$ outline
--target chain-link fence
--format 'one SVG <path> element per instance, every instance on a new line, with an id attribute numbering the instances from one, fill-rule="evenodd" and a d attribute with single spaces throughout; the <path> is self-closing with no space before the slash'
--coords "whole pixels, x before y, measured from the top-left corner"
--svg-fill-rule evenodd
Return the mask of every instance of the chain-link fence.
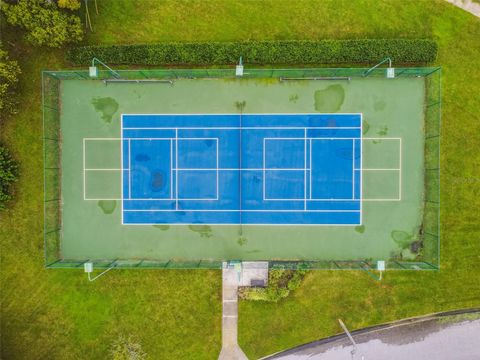
<path id="1" fill-rule="evenodd" d="M 420 77 L 425 78 L 424 124 L 425 143 L 424 174 L 425 183 L 423 205 L 423 221 L 419 236 L 419 245 L 421 250 L 415 261 L 387 261 L 387 269 L 438 269 L 440 262 L 439 254 L 440 242 L 440 135 L 441 95 L 440 90 L 441 72 L 440 68 L 412 68 L 395 68 L 395 78 Z M 62 138 L 60 124 L 61 101 L 60 88 L 63 81 L 76 80 L 91 80 L 88 71 L 78 70 L 68 71 L 45 71 L 42 78 L 43 100 L 44 150 L 44 224 L 45 256 L 46 266 L 54 268 L 70 268 L 81 267 L 83 263 L 91 259 L 64 259 L 61 253 L 62 229 L 62 198 L 61 179 L 62 175 L 61 162 Z M 366 68 L 299 68 L 295 69 L 246 69 L 242 78 L 277 78 L 284 81 L 306 79 L 342 79 L 371 77 L 382 78 L 386 76 L 386 68 L 378 68 L 368 73 Z M 140 81 L 145 80 L 165 80 L 207 78 L 235 78 L 235 69 L 148 69 L 146 70 L 116 70 L 122 80 Z M 162 260 L 157 261 L 137 259 L 133 260 L 116 259 L 95 262 L 95 267 L 144 268 L 221 268 L 221 261 L 203 260 L 194 261 Z M 270 268 L 351 269 L 374 269 L 377 263 L 367 260 L 349 261 L 273 261 L 263 259 L 270 262 Z M 118 79 L 118 76 L 107 70 L 98 71 L 97 81 Z"/>

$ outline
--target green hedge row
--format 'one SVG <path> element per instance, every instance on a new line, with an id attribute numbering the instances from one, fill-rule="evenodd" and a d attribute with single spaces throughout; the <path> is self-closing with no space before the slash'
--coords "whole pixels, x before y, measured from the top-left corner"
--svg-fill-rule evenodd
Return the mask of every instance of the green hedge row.
<path id="1" fill-rule="evenodd" d="M 362 39 L 358 40 L 329 40 L 307 41 L 262 41 L 240 42 L 167 43 L 144 45 L 119 45 L 75 47 L 68 51 L 67 58 L 74 63 L 85 65 L 89 63 L 94 56 L 103 61 L 112 64 L 167 65 L 220 65 L 237 63 L 241 55 L 245 63 L 250 64 L 318 64 L 359 63 L 374 63 L 388 56 L 396 63 L 426 63 L 435 61 L 437 50 L 437 45 L 433 40 L 421 39 Z"/>

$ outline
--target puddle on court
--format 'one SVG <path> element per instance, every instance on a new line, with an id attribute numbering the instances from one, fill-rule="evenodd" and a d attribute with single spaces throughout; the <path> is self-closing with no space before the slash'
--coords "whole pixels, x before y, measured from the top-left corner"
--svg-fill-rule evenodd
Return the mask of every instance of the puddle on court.
<path id="1" fill-rule="evenodd" d="M 393 230 L 391 233 L 391 237 L 394 241 L 400 248 L 405 249 L 409 247 L 413 240 L 413 235 L 405 231 L 397 230 Z"/>
<path id="2" fill-rule="evenodd" d="M 382 126 L 377 132 L 378 135 L 381 136 L 386 136 L 388 133 L 388 127 L 386 126 Z"/>
<path id="3" fill-rule="evenodd" d="M 243 112 L 247 104 L 245 100 L 241 101 L 235 101 L 234 104 L 236 109 L 241 113 Z"/>
<path id="4" fill-rule="evenodd" d="M 97 97 L 92 98 L 91 102 L 97 112 L 99 112 L 103 121 L 107 123 L 111 123 L 113 115 L 117 112 L 119 106 L 118 102 L 114 99 L 110 97 L 105 97 L 103 98 Z"/>
<path id="5" fill-rule="evenodd" d="M 151 190 L 155 192 L 161 191 L 161 190 L 165 188 L 166 184 L 164 178 L 165 180 L 165 172 L 163 171 L 155 171 L 152 173 L 151 186 Z"/>
<path id="6" fill-rule="evenodd" d="M 135 160 L 138 162 L 145 162 L 150 160 L 150 156 L 149 156 L 146 154 L 138 154 L 135 156 Z"/>
<path id="7" fill-rule="evenodd" d="M 359 226 L 357 226 L 354 228 L 357 233 L 363 234 L 365 231 L 365 226 L 363 225 Z"/>
<path id="8" fill-rule="evenodd" d="M 423 241 L 419 240 L 415 241 L 414 241 L 409 245 L 410 251 L 414 254 L 419 254 L 423 248 Z"/>
<path id="9" fill-rule="evenodd" d="M 243 237 L 239 237 L 237 241 L 238 245 L 241 246 L 245 245 L 248 241 L 248 239 L 242 236 Z"/>
<path id="10" fill-rule="evenodd" d="M 384 110 L 386 106 L 386 102 L 382 100 L 378 100 L 380 101 L 375 101 L 374 106 L 374 108 L 375 112 L 379 112 Z"/>
<path id="11" fill-rule="evenodd" d="M 364 119 L 362 123 L 362 134 L 365 135 L 367 134 L 370 129 L 370 125 L 367 120 Z"/>
<path id="12" fill-rule="evenodd" d="M 113 213 L 115 211 L 116 205 L 116 200 L 102 200 L 98 201 L 98 206 L 102 209 L 103 213 L 108 215 Z"/>
<path id="13" fill-rule="evenodd" d="M 154 228 L 164 231 L 168 230 L 170 227 L 170 225 L 166 225 L 165 224 L 161 225 L 153 225 Z"/>
<path id="14" fill-rule="evenodd" d="M 316 111 L 330 113 L 338 112 L 343 104 L 345 97 L 345 91 L 343 86 L 339 84 L 329 86 L 323 90 L 319 90 L 315 91 L 314 96 L 314 107 Z"/>
<path id="15" fill-rule="evenodd" d="M 291 96 L 290 94 L 289 101 L 295 103 L 299 100 L 299 95 L 297 94 L 292 94 Z"/>
<path id="16" fill-rule="evenodd" d="M 207 225 L 188 225 L 188 227 L 191 231 L 199 233 L 200 236 L 203 237 L 208 237 L 206 238 L 213 236 L 211 227 Z"/>

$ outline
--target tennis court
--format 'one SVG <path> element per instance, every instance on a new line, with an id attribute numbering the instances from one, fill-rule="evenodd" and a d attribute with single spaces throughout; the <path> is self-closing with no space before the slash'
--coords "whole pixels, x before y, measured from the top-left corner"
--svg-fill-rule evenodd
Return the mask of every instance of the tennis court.
<path id="1" fill-rule="evenodd" d="M 132 115 L 122 114 L 123 179 L 123 224 L 286 224 L 361 225 L 361 114 L 264 114 Z"/>
<path id="2" fill-rule="evenodd" d="M 432 96 L 428 78 L 416 75 L 436 69 L 398 70 L 396 79 L 387 79 L 379 68 L 379 75 L 353 77 L 349 80 L 282 80 L 287 75 L 295 73 L 295 79 L 302 70 L 251 70 L 248 78 L 226 77 L 227 70 L 209 71 L 203 76 L 179 76 L 168 82 L 106 82 L 77 76 L 78 72 L 48 75 L 58 94 L 45 100 L 44 109 L 50 122 L 46 122 L 46 200 L 46 239 L 48 264 L 52 266 L 79 266 L 86 260 L 94 261 L 97 266 L 115 265 L 142 267 L 219 267 L 223 260 L 266 260 L 275 266 L 311 266 L 317 268 L 362 268 L 379 260 L 387 260 L 389 268 L 433 268 L 438 259 L 438 191 L 438 132 L 436 92 Z M 155 73 L 146 71 L 124 73 L 124 77 Z M 157 70 L 154 75 L 163 79 L 172 73 Z M 327 69 L 309 70 L 309 74 L 324 74 Z M 328 70 L 337 77 L 344 69 Z"/>

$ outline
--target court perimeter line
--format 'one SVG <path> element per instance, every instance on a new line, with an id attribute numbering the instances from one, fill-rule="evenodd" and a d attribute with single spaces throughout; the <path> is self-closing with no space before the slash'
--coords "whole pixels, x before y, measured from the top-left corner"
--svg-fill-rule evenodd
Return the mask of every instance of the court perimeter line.
<path id="1" fill-rule="evenodd" d="M 131 198 L 131 185 L 132 181 L 131 174 L 131 141 L 132 140 L 128 139 L 128 177 L 129 187 L 128 198 Z"/>
<path id="2" fill-rule="evenodd" d="M 363 224 L 363 200 L 364 202 L 363 193 L 363 157 L 364 159 L 363 150 L 363 138 L 364 140 L 363 133 L 363 113 L 360 113 L 360 124 L 361 128 L 360 133 L 360 138 L 361 140 L 359 145 L 360 147 L 360 174 L 359 172 L 360 180 L 360 190 L 359 188 L 360 194 L 359 193 L 360 200 L 360 224 Z"/>
<path id="3" fill-rule="evenodd" d="M 238 171 L 241 169 L 235 168 L 176 168 L 172 167 L 172 170 L 177 171 L 234 171 Z M 268 168 L 242 168 L 242 171 L 261 171 L 265 170 L 266 171 L 297 171 L 310 170 L 308 167 L 306 168 Z M 355 168 L 354 171 L 401 171 L 401 168 L 365 168 L 361 169 L 359 168 Z M 85 168 L 84 171 L 122 171 L 122 168 Z"/>
<path id="4" fill-rule="evenodd" d="M 312 194 L 313 190 L 312 185 L 312 174 L 313 170 L 312 165 L 312 160 L 313 156 L 312 151 L 312 144 L 313 142 L 310 138 L 309 141 L 310 147 L 309 152 L 310 156 L 310 160 L 309 169 L 310 167 L 309 176 L 309 200 L 313 199 L 312 198 Z"/>
<path id="5" fill-rule="evenodd" d="M 307 130 L 305 127 L 304 132 L 304 211 L 308 210 L 307 209 L 307 178 L 306 180 L 307 174 Z"/>
<path id="6" fill-rule="evenodd" d="M 317 223 L 313 224 L 297 223 L 268 223 L 264 224 L 260 223 L 253 223 L 249 224 L 242 224 L 245 226 L 270 226 L 268 227 L 277 226 L 325 226 L 340 227 L 338 226 L 347 227 L 353 227 L 357 226 L 362 225 L 361 223 L 349 224 L 329 224 Z M 187 225 L 199 225 L 198 223 L 187 223 L 189 222 L 181 223 L 123 223 L 122 221 L 122 225 L 133 226 L 138 226 L 161 225 L 182 226 Z M 203 223 L 200 225 L 220 226 L 238 226 L 240 223 Z"/>
<path id="7" fill-rule="evenodd" d="M 175 203 L 175 207 L 177 211 L 178 209 L 178 185 L 179 181 L 178 180 L 179 176 L 178 172 L 176 172 L 175 181 L 175 199 L 176 197 Z M 178 129 L 175 129 L 175 155 L 176 159 L 175 162 L 176 168 L 178 165 Z M 123 133 L 123 128 L 122 131 Z"/>
<path id="8" fill-rule="evenodd" d="M 298 127 L 292 126 L 287 127 L 285 126 L 274 127 L 270 126 L 260 127 L 261 126 L 254 127 L 248 126 L 246 127 L 242 127 L 242 129 L 251 130 L 257 130 L 261 129 L 270 130 L 302 130 L 306 127 L 296 126 Z M 180 127 L 176 129 L 183 130 L 235 130 L 239 130 L 241 127 L 230 126 L 232 127 L 215 127 Z M 177 128 L 171 127 L 126 127 L 122 130 L 173 130 Z M 332 129 L 338 130 L 339 129 L 343 130 L 348 129 L 360 129 L 360 127 L 313 127 L 307 127 L 307 129 L 317 130 L 321 130 L 323 129 L 327 130 Z"/>
<path id="9" fill-rule="evenodd" d="M 372 198 L 370 199 L 307 199 L 307 201 L 316 202 L 333 202 L 348 201 L 352 202 L 365 201 L 399 201 L 402 199 L 394 198 L 380 198 L 376 199 Z M 174 201 L 178 198 L 135 198 L 125 199 L 117 198 L 119 199 L 99 198 L 87 198 L 83 200 L 91 201 L 106 200 L 122 200 L 126 202 L 131 201 Z M 215 198 L 201 198 L 197 199 L 187 198 L 180 198 L 177 200 L 186 201 L 222 201 Z M 269 199 L 264 201 L 304 201 L 303 197 L 296 199 Z M 183 211 L 182 209 L 178 211 Z"/>
<path id="10" fill-rule="evenodd" d="M 331 138 L 334 139 L 361 139 L 362 141 L 379 140 L 396 140 L 401 141 L 402 137 L 355 137 L 355 138 L 352 137 L 348 138 Z M 120 141 L 124 138 L 96 138 L 86 137 L 82 139 L 86 141 L 94 141 L 99 140 L 97 141 L 105 140 Z M 129 139 L 148 140 L 146 139 L 154 140 L 159 139 L 157 140 L 171 139 L 169 138 L 126 138 L 124 139 Z M 210 129 L 214 130 L 217 128 L 197 128 L 202 130 L 206 130 Z M 270 128 L 273 129 L 285 129 L 289 130 L 290 128 Z M 305 129 L 305 127 L 299 127 L 293 129 Z M 258 128 L 259 129 L 270 129 L 266 127 Z M 191 138 L 194 139 L 205 139 L 203 138 Z M 215 138 L 205 138 L 208 139 L 217 139 Z M 273 139 L 282 139 L 280 138 L 270 138 Z M 181 139 L 189 139 L 187 138 L 178 138 Z M 296 139 L 294 138 L 285 138 L 288 139 Z M 326 138 L 317 138 L 320 139 L 328 139 Z M 302 140 L 305 138 L 297 138 Z M 155 129 L 162 129 L 160 128 L 152 128 Z M 185 128 L 180 128 L 181 130 Z M 311 129 L 310 127 L 306 129 Z M 316 137 L 312 139 L 317 139 Z M 175 128 L 178 130 L 179 128 Z M 244 129 L 246 128 L 241 128 Z M 174 139 L 176 138 L 171 138 Z"/>
<path id="11" fill-rule="evenodd" d="M 173 141 L 171 138 L 170 143 L 170 181 L 170 197 L 173 198 Z"/>
<path id="12" fill-rule="evenodd" d="M 399 175 L 399 200 L 401 200 L 402 196 L 402 159 L 402 138 L 400 138 L 399 142 L 400 146 L 399 161 L 400 172 Z"/>
<path id="13" fill-rule="evenodd" d="M 180 210 L 164 209 L 135 209 L 137 210 L 129 209 L 125 210 L 125 212 L 176 212 L 180 211 L 185 212 L 220 212 L 218 213 L 227 212 L 269 212 L 267 213 L 274 212 L 306 212 L 303 210 L 259 210 L 261 209 L 255 210 L 246 210 L 224 209 L 217 210 L 213 209 L 184 209 Z M 307 213 L 315 212 L 324 213 L 353 213 L 360 212 L 360 210 L 308 210 Z"/>
<path id="14" fill-rule="evenodd" d="M 121 187 L 120 191 L 121 197 L 122 198 L 120 202 L 121 204 L 121 223 L 123 226 L 124 222 L 124 208 L 123 204 L 124 192 L 124 183 L 123 185 L 124 179 L 124 172 L 123 167 L 124 169 L 124 165 L 123 140 L 123 114 L 121 114 L 120 121 L 121 121 L 120 132 L 121 137 L 120 140 L 121 140 L 120 144 L 121 152 L 120 150 L 121 156 L 121 162 L 120 160 L 122 172 L 121 173 Z"/>
<path id="15" fill-rule="evenodd" d="M 86 174 L 85 167 L 86 169 L 85 151 L 85 138 L 83 138 L 83 196 L 85 201 L 86 199 Z"/>
<path id="16" fill-rule="evenodd" d="M 227 115 L 233 117 L 237 117 L 240 115 L 237 113 L 167 113 L 160 113 L 162 114 L 154 113 L 145 113 L 141 114 L 130 113 L 126 114 L 121 114 L 128 116 L 146 116 L 151 117 L 152 115 L 161 117 L 172 116 L 203 116 L 208 115 L 223 116 Z M 262 116 L 263 115 L 309 115 L 320 116 L 329 115 L 327 116 L 334 115 L 360 115 L 363 113 L 243 113 L 243 115 L 258 115 Z"/>
<path id="17" fill-rule="evenodd" d="M 265 145 L 265 138 L 263 138 L 263 175 L 262 179 L 263 183 L 263 199 L 267 198 L 266 197 L 266 169 L 265 171 L 266 163 Z"/>
<path id="18" fill-rule="evenodd" d="M 220 139 L 216 138 L 216 198 L 219 199 L 219 140 Z"/>
<path id="19" fill-rule="evenodd" d="M 352 198 L 355 199 L 355 140 L 352 140 Z"/>

